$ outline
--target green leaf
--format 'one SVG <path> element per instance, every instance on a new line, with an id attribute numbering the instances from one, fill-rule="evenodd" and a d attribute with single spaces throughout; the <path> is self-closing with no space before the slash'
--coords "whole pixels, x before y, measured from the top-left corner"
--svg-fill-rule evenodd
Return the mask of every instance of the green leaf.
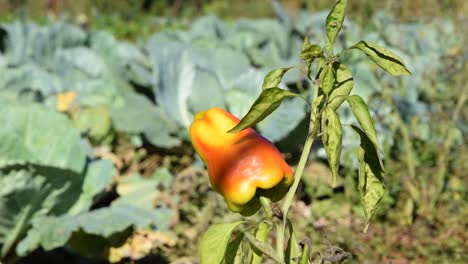
<path id="1" fill-rule="evenodd" d="M 170 217 L 171 217 L 171 211 L 163 208 L 159 209 L 148 210 L 140 208 L 127 204 L 123 204 L 98 209 L 73 216 L 68 214 L 60 216 L 49 216 L 36 218 L 33 222 L 32 229 L 28 232 L 27 237 L 20 242 L 17 247 L 17 254 L 23 255 L 39 247 L 49 250 L 66 245 L 69 240 L 73 240 L 80 229 L 86 234 L 99 236 L 111 240 L 113 235 L 120 233 L 130 228 L 148 228 L 154 225 L 160 230 L 165 230 Z"/>
<path id="2" fill-rule="evenodd" d="M 321 84 L 320 86 L 324 94 L 328 95 L 332 90 L 334 88 L 335 80 L 335 76 L 333 66 L 332 64 L 328 64 L 323 71 L 324 71 L 323 75 L 323 79 L 321 80 Z"/>
<path id="3" fill-rule="evenodd" d="M 104 190 L 106 186 L 112 183 L 112 177 L 116 175 L 117 171 L 113 164 L 110 160 L 98 160 L 91 163 L 88 168 L 86 172 L 84 182 L 83 182 L 81 195 L 73 206 L 68 212 L 68 213 L 73 215 L 81 212 L 86 211 L 91 207 L 93 200 L 95 196 Z"/>
<path id="4" fill-rule="evenodd" d="M 296 263 L 295 259 L 299 258 L 301 254 L 301 249 L 299 248 L 299 244 L 296 238 L 296 235 L 294 231 L 293 226 L 288 218 L 287 223 L 287 224 L 289 232 L 289 237 L 285 254 L 285 260 L 287 264 L 292 264 Z"/>
<path id="5" fill-rule="evenodd" d="M 80 108 L 75 111 L 71 113 L 72 120 L 75 126 L 79 129 L 81 133 L 85 134 L 93 143 L 98 144 L 102 142 L 110 132 L 111 128 L 111 118 L 109 112 L 107 108 L 101 105 L 93 107 L 86 107 Z"/>
<path id="6" fill-rule="evenodd" d="M 233 128 L 228 131 L 230 133 L 235 133 L 247 128 L 252 127 L 264 119 L 279 107 L 281 103 L 285 98 L 290 97 L 298 96 L 297 94 L 275 87 L 274 88 L 264 89 L 260 95 L 249 110 L 249 112 L 241 119 L 240 123 Z"/>
<path id="7" fill-rule="evenodd" d="M 366 224 L 363 232 L 367 232 L 369 222 L 385 192 L 384 179 L 384 170 L 376 149 L 373 143 L 368 137 L 366 133 L 359 128 L 352 125 L 352 128 L 359 134 L 361 141 L 359 152 L 359 180 L 358 187 L 361 198 L 361 202 L 366 218 Z"/>
<path id="8" fill-rule="evenodd" d="M 13 248 L 16 243 L 26 235 L 31 223 L 36 217 L 48 214 L 59 202 L 66 203 L 66 201 L 60 200 L 59 196 L 63 194 L 68 190 L 69 184 L 66 180 L 64 180 L 60 186 L 56 186 L 37 173 L 34 169 L 13 170 L 7 173 L 0 171 L 0 176 L 2 189 L 6 189 L 6 192 L 2 191 L 0 194 L 0 244 L 2 244 L 0 258 L 5 257 Z M 61 175 L 63 179 L 67 179 L 67 175 Z M 6 186 L 2 184 L 14 184 Z"/>
<path id="9" fill-rule="evenodd" d="M 328 159 L 332 173 L 332 186 L 335 186 L 339 168 L 340 160 L 342 145 L 342 126 L 339 118 L 337 114 L 330 107 L 326 107 L 323 113 L 322 120 L 322 141 L 325 147 Z"/>
<path id="10" fill-rule="evenodd" d="M 269 244 L 262 242 L 257 239 L 252 235 L 249 233 L 245 232 L 244 235 L 252 246 L 273 260 L 279 263 L 284 263 L 284 260 L 283 260 L 277 255 L 275 251 Z"/>
<path id="11" fill-rule="evenodd" d="M 377 150 L 378 148 L 378 142 L 375 127 L 371 117 L 366 103 L 361 97 L 356 95 L 346 97 L 346 99 L 350 105 L 353 113 L 361 127 L 367 136 L 374 145 Z"/>
<path id="12" fill-rule="evenodd" d="M 242 251 L 241 253 L 242 249 L 240 246 L 242 241 L 243 241 L 244 235 L 241 233 L 233 240 L 229 242 L 226 251 L 224 259 L 226 264 L 235 264 L 242 260 L 242 255 L 241 257 Z"/>
<path id="13" fill-rule="evenodd" d="M 113 108 L 111 111 L 112 120 L 115 127 L 118 131 L 130 133 L 143 133 L 148 140 L 155 146 L 168 148 L 180 145 L 180 140 L 173 136 L 179 129 L 175 121 L 170 119 L 160 108 L 152 103 L 149 99 L 142 95 L 135 93 L 126 93 L 124 97 L 125 101 L 125 106 L 118 108 Z"/>
<path id="14" fill-rule="evenodd" d="M 255 237 L 258 241 L 265 242 L 266 242 L 269 233 L 271 229 L 271 225 L 265 222 L 266 221 L 261 221 L 263 222 L 260 222 L 256 230 L 255 231 Z M 254 248 L 253 251 L 252 259 L 250 263 L 251 264 L 260 264 L 262 261 L 262 252 Z"/>
<path id="15" fill-rule="evenodd" d="M 128 176 L 122 177 L 118 181 L 116 190 L 120 197 L 114 201 L 113 204 L 130 204 L 139 207 L 149 209 L 153 208 L 155 200 L 158 194 L 158 186 L 163 186 L 167 180 L 162 177 L 168 177 L 172 178 L 170 172 L 164 169 L 158 171 L 150 177 L 144 177 L 138 174 L 133 174 Z"/>
<path id="16" fill-rule="evenodd" d="M 229 240 L 234 229 L 245 221 L 237 221 L 237 222 L 221 224 L 213 225 L 209 228 L 201 238 L 200 247 L 200 252 L 201 264 L 218 264 L 223 261 L 228 244 Z"/>
<path id="17" fill-rule="evenodd" d="M 311 243 L 309 239 L 307 238 L 306 237 L 305 242 L 300 242 L 304 244 L 302 251 L 302 252 L 301 256 L 299 260 L 299 264 L 309 264 L 310 257 Z"/>
<path id="18" fill-rule="evenodd" d="M 277 87 L 278 85 L 281 81 L 284 74 L 293 67 L 290 67 L 286 68 L 281 68 L 274 70 L 270 71 L 265 77 L 262 85 L 262 89 L 264 90 L 270 88 Z"/>
<path id="19" fill-rule="evenodd" d="M 342 104 L 345 99 L 345 96 L 349 95 L 353 87 L 353 78 L 350 70 L 345 65 L 338 62 L 334 62 L 333 67 L 336 73 L 336 80 L 334 84 L 334 87 L 331 92 L 329 96 L 329 102 L 328 106 L 332 109 L 335 110 Z"/>
<path id="20" fill-rule="evenodd" d="M 315 44 L 311 44 L 308 37 L 306 36 L 304 39 L 304 41 L 300 55 L 304 61 L 311 63 L 317 58 L 322 57 L 322 49 L 319 45 Z"/>
<path id="21" fill-rule="evenodd" d="M 315 59 L 324 57 L 323 56 L 322 49 L 323 48 L 318 45 L 314 44 L 314 45 L 310 44 L 309 39 L 310 38 L 306 36 L 304 39 L 304 44 L 302 44 L 301 57 L 304 61 L 306 63 L 307 75 L 310 79 L 310 73 L 311 71 L 310 66 L 314 61 Z"/>
<path id="22" fill-rule="evenodd" d="M 406 67 L 400 57 L 386 49 L 385 48 L 373 43 L 364 41 L 361 41 L 353 46 L 349 49 L 358 49 L 362 51 L 372 60 L 383 69 L 388 72 L 394 76 L 407 75 L 411 75 L 411 73 Z"/>
<path id="23" fill-rule="evenodd" d="M 69 119 L 64 115 L 39 105 L 32 104 L 24 105 L 18 105 L 2 104 L 0 111 L 0 123 L 2 127 L 0 135 L 0 166 L 15 165 L 28 163 L 71 170 L 78 173 L 82 172 L 85 162 L 85 154 L 80 142 L 80 137 L 79 133 L 73 126 Z"/>
<path id="24" fill-rule="evenodd" d="M 345 0 L 338 0 L 331 11 L 328 15 L 326 19 L 326 24 L 325 24 L 327 36 L 327 40 L 326 44 L 327 52 L 331 53 L 333 49 L 333 45 L 336 37 L 342 26 L 343 20 L 344 20 L 347 1 Z"/>
<path id="25" fill-rule="evenodd" d="M 323 57 L 322 48 L 318 45 L 314 44 L 310 44 L 309 39 L 307 36 L 304 39 L 300 57 L 305 61 L 306 64 L 307 74 L 309 77 L 311 71 L 310 67 L 314 60 L 318 58 Z"/>

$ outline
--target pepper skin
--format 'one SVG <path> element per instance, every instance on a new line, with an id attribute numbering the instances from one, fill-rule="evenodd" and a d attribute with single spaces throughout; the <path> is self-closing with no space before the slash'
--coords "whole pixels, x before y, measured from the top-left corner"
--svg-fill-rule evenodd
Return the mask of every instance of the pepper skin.
<path id="1" fill-rule="evenodd" d="M 245 216 L 251 215 L 258 211 L 261 205 L 258 197 L 263 196 L 273 201 L 277 201 L 284 197 L 294 179 L 292 171 L 273 144 L 250 128 L 241 131 L 237 133 L 226 133 L 241 121 L 221 108 L 212 108 L 206 111 L 197 113 L 190 128 L 191 141 L 196 151 L 202 159 L 207 167 L 210 181 L 214 189 L 222 195 L 231 211 L 240 213 Z"/>

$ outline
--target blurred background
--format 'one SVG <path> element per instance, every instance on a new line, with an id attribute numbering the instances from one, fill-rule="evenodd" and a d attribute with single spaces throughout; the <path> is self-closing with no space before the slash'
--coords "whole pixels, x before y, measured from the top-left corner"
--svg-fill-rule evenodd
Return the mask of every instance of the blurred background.
<path id="1" fill-rule="evenodd" d="M 271 69 L 301 64 L 300 52 L 304 36 L 323 46 L 325 19 L 334 2 L 326 0 L 241 1 L 207 0 L 94 0 L 0 0 L 0 232 L 0 263 L 198 263 L 197 241 L 210 224 L 236 220 L 240 217 L 229 212 L 221 196 L 210 187 L 205 169 L 190 145 L 187 129 L 195 112 L 215 106 L 224 108 L 241 118 L 260 92 L 263 78 Z M 350 0 L 344 25 L 335 44 L 337 52 L 363 39 L 385 46 L 401 57 L 413 75 L 399 78 L 391 77 L 358 52 L 342 57 L 354 75 L 354 91 L 367 100 L 376 125 L 385 161 L 386 193 L 366 234 L 362 233 L 364 218 L 357 189 L 357 148 L 360 140 L 345 128 L 338 187 L 330 188 L 331 176 L 320 141 L 315 144 L 291 213 L 299 240 L 306 235 L 312 240 L 314 252 L 330 263 L 468 263 L 468 209 L 467 205 L 468 161 L 467 58 L 468 2 L 463 0 L 416 0 L 388 1 Z M 306 107 L 292 98 L 256 127 L 257 131 L 277 145 L 291 166 L 297 165 L 306 130 Z M 314 88 L 300 71 L 290 71 L 280 87 L 308 95 Z M 339 110 L 345 124 L 355 123 L 347 107 Z M 352 254 L 351 260 L 335 252 L 337 247 Z"/>

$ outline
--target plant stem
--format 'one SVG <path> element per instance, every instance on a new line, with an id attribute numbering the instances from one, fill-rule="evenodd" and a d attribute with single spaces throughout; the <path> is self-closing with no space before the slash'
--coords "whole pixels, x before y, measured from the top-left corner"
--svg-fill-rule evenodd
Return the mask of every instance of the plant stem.
<path id="1" fill-rule="evenodd" d="M 279 256 L 284 260 L 284 247 L 285 229 L 287 221 L 287 215 L 290 207 L 293 200 L 298 187 L 306 164 L 314 141 L 318 133 L 319 127 L 319 119 L 317 112 L 317 105 L 321 102 L 314 102 L 311 107 L 309 130 L 299 162 L 294 175 L 294 182 L 285 197 L 284 203 L 282 209 L 283 217 L 283 221 L 277 225 L 277 242 L 276 249 Z M 314 89 L 314 95 L 313 100 L 317 99 L 318 93 L 318 84 Z"/>
<path id="2" fill-rule="evenodd" d="M 273 215 L 271 207 L 271 200 L 263 196 L 260 196 L 259 199 L 262 206 L 265 212 L 266 217 L 269 221 L 273 221 Z"/>

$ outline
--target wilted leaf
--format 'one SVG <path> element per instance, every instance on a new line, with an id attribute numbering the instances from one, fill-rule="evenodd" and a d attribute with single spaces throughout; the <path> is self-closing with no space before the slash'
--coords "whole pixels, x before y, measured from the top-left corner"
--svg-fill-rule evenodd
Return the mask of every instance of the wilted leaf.
<path id="1" fill-rule="evenodd" d="M 385 48 L 373 43 L 364 41 L 361 41 L 350 48 L 351 49 L 358 49 L 362 51 L 379 66 L 394 76 L 406 75 L 410 75 L 411 73 L 406 67 L 400 57 L 386 49 Z"/>
<path id="2" fill-rule="evenodd" d="M 385 192 L 384 179 L 384 172 L 377 150 L 371 140 L 367 137 L 366 133 L 356 126 L 351 127 L 359 134 L 361 141 L 359 152 L 359 179 L 358 188 L 361 195 L 361 202 L 366 218 L 366 225 L 363 232 L 366 232 L 369 225 L 369 222 Z"/>
<path id="3" fill-rule="evenodd" d="M 255 126 L 256 124 L 260 122 L 279 107 L 281 103 L 285 98 L 290 97 L 299 96 L 296 94 L 276 87 L 263 90 L 258 99 L 254 103 L 247 114 L 241 120 L 235 127 L 227 132 L 232 133 L 238 132 L 244 129 Z"/>
<path id="4" fill-rule="evenodd" d="M 322 141 L 325 147 L 325 148 L 332 173 L 332 186 L 335 186 L 339 168 L 342 145 L 342 126 L 340 120 L 338 116 L 330 107 L 326 107 L 322 117 Z"/>
<path id="5" fill-rule="evenodd" d="M 201 264 L 218 264 L 222 262 L 224 258 L 227 246 L 232 233 L 235 228 L 245 222 L 241 221 L 237 222 L 213 225 L 209 228 L 201 238 L 200 247 L 200 252 Z"/>

